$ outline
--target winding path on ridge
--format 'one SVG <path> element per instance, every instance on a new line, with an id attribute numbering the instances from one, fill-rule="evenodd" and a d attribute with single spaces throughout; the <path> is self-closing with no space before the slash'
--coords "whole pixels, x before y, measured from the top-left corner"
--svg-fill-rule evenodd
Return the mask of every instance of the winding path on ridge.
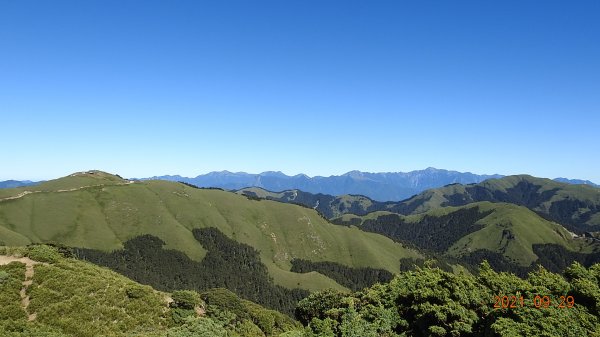
<path id="1" fill-rule="evenodd" d="M 45 264 L 47 263 L 38 262 L 31 259 L 27 257 L 19 257 L 3 255 L 0 255 L 0 265 L 6 265 L 12 262 L 19 262 L 25 264 L 26 268 L 24 281 L 22 283 L 22 287 L 20 291 L 21 301 L 21 306 L 24 311 L 27 315 L 30 322 L 36 319 L 36 313 L 29 313 L 28 308 L 30 299 L 27 293 L 28 287 L 32 284 L 34 275 L 34 265 L 39 264 Z"/>
<path id="2" fill-rule="evenodd" d="M 120 186 L 133 184 L 136 181 L 126 181 L 128 182 L 113 184 L 104 184 L 90 185 L 73 188 L 69 189 L 65 189 L 46 191 L 39 191 L 41 190 L 33 191 L 24 191 L 16 195 L 4 198 L 0 198 L 0 202 L 10 200 L 18 199 L 30 194 L 41 193 L 49 193 L 47 192 L 58 193 L 71 192 L 88 188 L 96 187 L 109 186 Z"/>

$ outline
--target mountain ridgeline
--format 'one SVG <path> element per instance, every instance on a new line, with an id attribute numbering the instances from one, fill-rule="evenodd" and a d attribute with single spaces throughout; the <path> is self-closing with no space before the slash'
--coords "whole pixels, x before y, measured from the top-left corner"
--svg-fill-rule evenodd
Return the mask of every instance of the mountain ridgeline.
<path id="1" fill-rule="evenodd" d="M 0 181 L 0 189 L 9 188 L 14 188 L 28 186 L 32 186 L 39 183 L 40 182 L 35 182 L 27 180 L 23 181 L 13 180 L 7 180 L 5 181 Z"/>
<path id="2" fill-rule="evenodd" d="M 254 197 L 299 204 L 316 209 L 327 218 L 333 219 L 344 214 L 353 214 L 361 216 L 378 211 L 385 211 L 404 215 L 419 214 L 435 209 L 451 206 L 464 206 L 472 203 L 486 201 L 498 203 L 510 203 L 528 208 L 547 219 L 559 223 L 576 234 L 600 231 L 600 188 L 587 185 L 576 185 L 523 175 L 488 180 L 475 184 L 452 184 L 439 188 L 428 190 L 399 202 L 379 202 L 360 195 L 344 195 L 335 197 L 329 195 L 308 193 L 297 190 L 278 192 L 271 192 L 256 188 L 240 189 L 238 193 Z"/>
<path id="3" fill-rule="evenodd" d="M 236 190 L 248 187 L 258 187 L 273 191 L 280 191 L 292 189 L 296 189 L 311 193 L 319 193 L 331 195 L 358 194 L 365 195 L 375 200 L 383 201 L 392 200 L 402 200 L 427 189 L 443 186 L 452 183 L 476 183 L 491 178 L 499 178 L 501 175 L 481 175 L 430 168 L 409 172 L 375 173 L 352 171 L 342 175 L 325 177 L 320 176 L 310 177 L 303 174 L 288 176 L 280 172 L 265 172 L 258 174 L 251 174 L 243 172 L 232 173 L 227 171 L 213 172 L 193 178 L 178 176 L 156 176 L 148 179 L 156 179 L 185 182 L 201 187 L 217 187 L 229 190 Z"/>

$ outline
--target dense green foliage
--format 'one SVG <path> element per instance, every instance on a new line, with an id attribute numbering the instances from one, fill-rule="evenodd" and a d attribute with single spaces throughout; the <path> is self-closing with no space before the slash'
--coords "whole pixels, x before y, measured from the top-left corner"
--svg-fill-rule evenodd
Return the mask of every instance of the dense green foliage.
<path id="1" fill-rule="evenodd" d="M 300 273 L 304 273 L 314 271 L 321 273 L 333 279 L 340 284 L 354 291 L 359 290 L 379 282 L 387 282 L 392 279 L 393 274 L 386 270 L 370 268 L 354 268 L 342 265 L 332 262 L 314 262 L 300 259 L 292 260 L 292 267 L 291 271 Z"/>
<path id="2" fill-rule="evenodd" d="M 197 306 L 202 304 L 200 296 L 197 292 L 188 290 L 175 290 L 171 296 L 173 300 L 172 306 L 175 307 L 185 309 L 193 309 Z"/>
<path id="3" fill-rule="evenodd" d="M 21 289 L 25 271 L 25 267 L 23 264 L 15 262 L 7 265 L 0 266 L 0 322 L 6 328 L 16 327 L 19 324 L 26 320 L 26 314 L 21 308 L 20 304 L 21 298 L 19 293 Z"/>
<path id="4" fill-rule="evenodd" d="M 568 268 L 564 278 L 541 268 L 529 274 L 525 280 L 511 274 L 494 272 L 488 264 L 483 264 L 477 276 L 448 273 L 436 268 L 426 268 L 400 274 L 387 284 L 379 284 L 354 294 L 345 294 L 330 290 L 312 294 L 298 304 L 297 318 L 308 327 L 304 336 L 518 336 L 598 336 L 600 329 L 599 311 L 600 307 L 600 264 L 587 269 L 576 263 Z M 494 296 L 523 296 L 523 305 L 517 300 L 515 308 L 493 308 L 496 302 Z M 573 296 L 575 304 L 572 308 L 559 308 L 562 296 Z M 548 307 L 534 305 L 534 298 L 546 296 L 552 301 Z"/>
<path id="5" fill-rule="evenodd" d="M 222 288 L 217 288 L 204 292 L 200 295 L 202 299 L 206 304 L 207 317 L 223 317 L 223 312 L 229 312 L 237 317 L 237 322 L 231 322 L 227 324 L 238 326 L 245 326 L 244 320 L 248 320 L 258 327 L 263 332 L 269 335 L 281 333 L 298 327 L 298 324 L 287 316 L 277 311 L 271 310 L 266 310 L 257 304 L 250 301 L 241 299 L 229 290 Z"/>
<path id="6" fill-rule="evenodd" d="M 594 251 L 587 254 L 570 251 L 559 245 L 547 244 L 545 245 L 533 245 L 533 250 L 539 257 L 538 263 L 542 265 L 549 270 L 555 272 L 561 272 L 568 266 L 575 262 L 577 262 L 587 267 L 588 267 L 594 264 L 600 263 L 600 246 Z"/>
<path id="7" fill-rule="evenodd" d="M 107 253 L 102 251 L 86 249 L 74 249 L 75 254 L 80 258 L 112 269 L 138 282 L 150 285 L 160 290 L 171 291 L 178 289 L 187 289 L 202 291 L 213 288 L 224 287 L 233 291 L 242 297 L 280 311 L 291 314 L 298 300 L 308 295 L 307 291 L 299 289 L 288 289 L 274 284 L 265 265 L 261 261 L 257 251 L 251 247 L 230 239 L 215 228 L 193 229 L 194 236 L 208 252 L 201 262 L 193 261 L 180 251 L 163 248 L 164 242 L 155 237 L 148 235 L 138 237 L 126 242 L 124 249 Z"/>

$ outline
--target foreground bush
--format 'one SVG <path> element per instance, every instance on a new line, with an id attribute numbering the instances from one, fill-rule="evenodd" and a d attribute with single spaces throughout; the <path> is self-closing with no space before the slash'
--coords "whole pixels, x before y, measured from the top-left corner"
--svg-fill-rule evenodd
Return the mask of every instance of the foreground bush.
<path id="1" fill-rule="evenodd" d="M 347 295 L 329 291 L 313 294 L 299 303 L 296 312 L 297 318 L 308 327 L 303 336 L 515 336 L 600 336 L 600 321 L 598 315 L 600 311 L 600 264 L 587 269 L 578 264 L 573 264 L 562 276 L 551 273 L 542 268 L 529 274 L 528 279 L 520 279 L 512 274 L 495 272 L 484 262 L 478 275 L 454 274 L 429 267 L 399 274 L 389 283 L 376 285 L 363 291 Z M 504 295 L 508 301 L 503 302 Z"/>

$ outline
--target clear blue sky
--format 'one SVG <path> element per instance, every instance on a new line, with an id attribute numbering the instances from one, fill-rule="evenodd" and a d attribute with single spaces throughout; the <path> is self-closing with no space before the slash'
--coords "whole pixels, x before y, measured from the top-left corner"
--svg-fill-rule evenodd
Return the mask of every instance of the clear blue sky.
<path id="1" fill-rule="evenodd" d="M 0 0 L 0 111 L 2 160 L 0 164 L 0 179 L 48 179 L 87 169 L 99 169 L 131 177 L 171 174 L 193 176 L 215 170 L 248 171 L 280 170 L 287 174 L 330 175 L 352 170 L 373 171 L 406 171 L 430 166 L 478 173 L 529 174 L 546 177 L 563 176 L 600 181 L 600 1 L 210 1 L 48 1 Z"/>

